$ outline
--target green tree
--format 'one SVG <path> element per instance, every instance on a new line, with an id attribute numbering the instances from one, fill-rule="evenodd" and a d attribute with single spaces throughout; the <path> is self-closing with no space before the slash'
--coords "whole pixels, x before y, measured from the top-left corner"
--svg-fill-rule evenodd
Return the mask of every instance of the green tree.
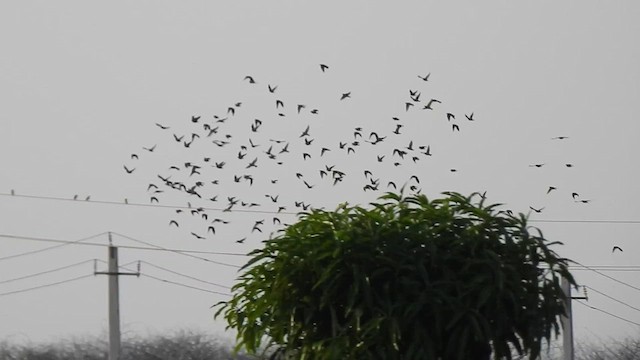
<path id="1" fill-rule="evenodd" d="M 423 195 L 406 196 L 387 193 L 368 209 L 344 204 L 331 212 L 316 210 L 301 214 L 299 221 L 264 243 L 264 247 L 249 253 L 253 257 L 242 269 L 231 300 L 219 303 L 215 317 L 223 316 L 229 327 L 238 331 L 237 346 L 255 354 L 266 347 L 299 359 L 477 359 L 510 358 L 512 349 L 535 358 L 540 352 L 544 340 L 560 333 L 559 316 L 563 314 L 565 297 L 560 285 L 560 277 L 566 277 L 575 287 L 575 282 L 568 270 L 568 260 L 559 257 L 549 246 L 557 243 L 547 241 L 540 231 L 527 225 L 527 216 L 498 210 L 499 204 L 486 206 L 484 196 L 475 193 L 468 197 L 448 191 L 443 198 L 431 201 Z"/>

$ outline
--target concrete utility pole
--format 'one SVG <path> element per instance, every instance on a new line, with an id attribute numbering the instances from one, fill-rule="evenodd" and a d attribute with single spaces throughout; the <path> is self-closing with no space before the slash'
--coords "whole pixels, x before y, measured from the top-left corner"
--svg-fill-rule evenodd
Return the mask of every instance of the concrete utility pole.
<path id="1" fill-rule="evenodd" d="M 561 286 L 566 296 L 565 307 L 566 316 L 562 317 L 563 352 L 563 360 L 574 360 L 574 346 L 573 335 L 572 312 L 572 300 L 576 299 L 581 300 L 588 300 L 587 296 L 581 297 L 571 297 L 571 287 L 569 282 L 564 276 L 561 280 Z"/>
<path id="2" fill-rule="evenodd" d="M 119 292 L 119 287 L 118 276 L 123 275 L 133 275 L 138 276 L 140 275 L 139 271 L 135 273 L 118 272 L 118 248 L 112 245 L 112 235 L 109 231 L 108 264 L 108 272 L 94 272 L 94 275 L 100 274 L 104 275 L 108 275 L 108 286 L 109 294 L 108 298 L 109 318 L 109 360 L 120 360 L 121 339 L 120 332 Z"/>

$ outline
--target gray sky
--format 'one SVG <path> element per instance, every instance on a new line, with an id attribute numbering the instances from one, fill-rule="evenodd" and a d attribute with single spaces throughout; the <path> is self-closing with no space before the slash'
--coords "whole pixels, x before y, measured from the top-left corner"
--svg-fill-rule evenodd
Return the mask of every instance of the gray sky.
<path id="1" fill-rule="evenodd" d="M 69 199 L 51 200 L 14 196 L 0 196 L 0 234 L 72 241 L 109 231 L 165 247 L 218 252 L 244 253 L 259 245 L 260 233 L 250 231 L 254 221 L 265 219 L 263 238 L 267 236 L 275 205 L 263 195 L 279 193 L 289 212 L 296 212 L 294 200 L 332 209 L 340 202 L 366 203 L 376 196 L 363 190 L 363 169 L 372 168 L 376 177 L 401 183 L 416 173 L 423 193 L 433 197 L 446 189 L 462 192 L 487 191 L 489 199 L 515 211 L 529 212 L 529 206 L 545 209 L 531 217 L 539 226 L 547 238 L 566 243 L 556 249 L 563 255 L 590 266 L 638 265 L 638 223 L 609 223 L 605 221 L 640 221 L 637 155 L 640 151 L 637 100 L 640 94 L 639 4 L 631 1 L 608 2 L 586 1 L 520 3 L 508 2 L 363 2 L 165 2 L 151 1 L 98 3 L 33 1 L 0 3 L 0 99 L 0 139 L 0 193 Z M 20 281 L 2 281 L 95 258 L 106 260 L 106 248 L 69 246 L 11 259 L 1 258 L 54 245 L 50 243 L 0 237 L 0 250 L 0 338 L 43 340 L 107 330 L 106 277 L 92 277 L 48 288 L 8 295 L 2 294 L 93 273 L 92 263 Z M 122 332 L 145 333 L 188 326 L 219 332 L 225 325 L 214 321 L 209 306 L 228 297 L 143 278 L 121 278 Z M 203 166 L 205 157 L 229 163 L 223 171 L 207 166 L 201 179 L 220 178 L 220 186 L 207 186 L 207 196 L 220 195 L 217 204 L 170 192 L 160 194 L 160 205 L 224 207 L 227 195 L 258 202 L 266 213 L 208 211 L 209 216 L 225 218 L 230 224 L 216 224 L 216 235 L 200 241 L 189 233 L 207 234 L 204 223 L 168 208 L 122 205 L 126 197 L 130 203 L 149 204 L 148 183 L 160 184 L 156 174 L 169 175 L 169 166 L 191 161 Z M 172 253 L 120 249 L 121 264 L 139 260 L 223 285 L 232 286 L 236 269 Z M 576 303 L 574 326 L 578 339 L 637 336 L 639 327 Z M 211 123 L 239 101 L 236 115 L 221 125 L 220 134 L 232 134 L 230 147 L 220 148 L 200 138 L 188 149 L 174 141 L 171 134 L 189 134 L 206 121 Z M 590 271 L 576 271 L 579 282 L 635 307 L 640 307 L 640 291 Z M 354 155 L 338 151 L 338 142 L 353 139 L 353 128 L 390 134 L 377 148 L 363 142 Z M 589 305 L 640 324 L 640 312 L 591 291 Z M 434 155 L 393 167 L 391 149 L 407 146 L 412 139 L 417 145 L 429 145 Z M 282 166 L 263 158 L 270 138 L 291 141 L 292 152 Z M 213 291 L 229 291 L 142 264 L 143 273 Z M 336 187 L 318 178 L 317 170 L 332 163 L 350 175 Z M 640 288 L 637 271 L 605 272 L 608 276 Z M 235 158 L 240 146 L 250 138 L 262 146 L 240 161 Z M 421 103 L 405 112 L 409 88 L 422 92 Z M 256 178 L 255 186 L 229 181 L 232 174 L 250 173 Z M 239 265 L 246 259 L 238 256 L 206 255 L 211 260 Z M 306 147 L 299 136 L 308 124 L 315 143 Z M 430 112 L 419 109 L 430 97 L 443 101 Z M 299 171 L 315 187 L 309 190 L 293 175 Z M 259 132 L 251 134 L 250 125 L 256 117 L 264 122 Z M 142 245 L 120 236 L 113 236 L 118 245 Z M 257 169 L 244 169 L 251 159 L 260 156 Z M 575 203 L 570 193 L 576 192 L 590 203 Z M 333 148 L 323 158 L 318 153 L 321 146 Z M 397 123 L 403 123 L 402 134 L 391 134 Z M 313 158 L 303 162 L 301 153 L 309 149 Z M 172 218 L 181 221 L 180 229 L 167 225 Z M 202 115 L 200 124 L 191 123 L 191 115 Z M 275 109 L 276 98 L 286 103 L 284 109 Z M 279 86 L 273 95 L 267 91 L 267 84 Z M 294 216 L 281 214 L 282 222 L 294 221 Z M 386 154 L 385 163 L 376 163 L 376 155 Z M 451 122 L 460 125 L 460 132 L 451 131 Z M 296 104 L 308 105 L 298 116 Z M 258 84 L 242 80 L 251 74 Z M 123 165 L 137 169 L 126 175 Z M 428 83 L 417 78 L 431 73 Z M 105 234 L 93 241 L 107 243 Z M 615 244 L 625 252 L 610 252 Z M 331 66 L 324 74 L 319 63 Z M 457 115 L 448 123 L 446 112 Z M 473 111 L 475 122 L 464 119 Z M 141 149 L 157 145 L 153 153 Z M 559 188 L 546 195 L 549 185 Z M 351 99 L 338 100 L 347 91 Z M 172 127 L 162 131 L 155 123 Z M 234 242 L 248 235 L 244 244 Z"/>

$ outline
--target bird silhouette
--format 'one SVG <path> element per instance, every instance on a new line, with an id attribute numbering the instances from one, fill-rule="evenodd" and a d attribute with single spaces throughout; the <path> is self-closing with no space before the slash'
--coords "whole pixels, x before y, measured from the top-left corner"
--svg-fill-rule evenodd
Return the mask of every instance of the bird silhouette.
<path id="1" fill-rule="evenodd" d="M 125 171 L 129 174 L 133 173 L 136 169 L 134 168 L 130 169 L 125 166 L 127 165 L 122 166 L 124 167 Z"/>
<path id="2" fill-rule="evenodd" d="M 268 85 L 268 89 L 270 93 L 274 93 L 276 90 L 278 86 L 271 87 L 271 85 Z"/>
<path id="3" fill-rule="evenodd" d="M 351 94 L 351 92 L 346 92 L 348 93 L 343 93 L 341 96 L 340 100 L 343 100 L 347 98 L 350 98 Z"/>
<path id="4" fill-rule="evenodd" d="M 474 121 L 474 117 L 473 119 L 474 114 L 473 111 L 470 115 L 466 115 L 465 113 L 465 117 L 470 121 Z"/>
<path id="5" fill-rule="evenodd" d="M 253 77 L 248 75 L 246 76 L 245 76 L 244 80 L 248 80 L 250 84 L 254 84 L 256 83 Z"/>
<path id="6" fill-rule="evenodd" d="M 328 66 L 324 64 L 320 64 L 320 68 L 323 73 L 329 68 Z"/>
<path id="7" fill-rule="evenodd" d="M 544 208 L 545 207 L 537 209 L 531 206 L 529 206 L 530 209 L 537 213 L 541 213 Z"/>
<path id="8" fill-rule="evenodd" d="M 310 136 L 309 135 L 310 126 L 308 125 L 304 131 L 303 131 L 299 137 L 301 138 L 306 136 Z"/>
<path id="9" fill-rule="evenodd" d="M 442 102 L 436 99 L 431 99 L 423 108 L 423 110 L 433 110 L 432 105 L 434 103 L 440 103 Z"/>
<path id="10" fill-rule="evenodd" d="M 430 77 L 431 73 L 428 73 L 427 75 L 423 77 L 419 75 L 418 74 L 418 78 L 422 79 L 424 81 L 428 81 L 429 77 Z"/>
<path id="11" fill-rule="evenodd" d="M 620 250 L 618 251 L 622 252 L 624 251 L 620 248 L 622 247 L 617 246 L 613 246 L 612 251 L 613 254 L 616 250 Z"/>
<path id="12" fill-rule="evenodd" d="M 548 194 L 552 191 L 557 189 L 557 188 L 553 186 L 549 186 L 547 191 L 546 193 Z"/>

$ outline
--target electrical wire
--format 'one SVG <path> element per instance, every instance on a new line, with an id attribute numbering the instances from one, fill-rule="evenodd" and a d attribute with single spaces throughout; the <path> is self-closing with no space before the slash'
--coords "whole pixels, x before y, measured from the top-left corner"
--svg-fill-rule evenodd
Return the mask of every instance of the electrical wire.
<path id="1" fill-rule="evenodd" d="M 50 247 L 45 248 L 26 252 L 7 256 L 0 257 L 0 261 L 6 260 L 19 257 L 38 253 L 50 250 L 68 245 L 80 243 L 87 240 L 106 234 L 107 232 L 102 233 L 83 238 L 78 240 L 65 242 L 59 245 L 55 245 Z"/>
<path id="2" fill-rule="evenodd" d="M 202 257 L 186 253 L 179 251 L 169 249 L 140 240 L 124 235 L 117 233 L 111 233 L 113 234 L 130 240 L 136 242 L 151 246 L 156 249 L 159 250 L 167 251 L 197 259 L 212 263 L 219 265 L 236 268 L 241 268 L 241 266 L 212 260 Z"/>
<path id="3" fill-rule="evenodd" d="M 188 206 L 172 205 L 149 204 L 126 202 L 122 202 L 99 200 L 75 200 L 71 198 L 67 198 L 48 196 L 27 195 L 21 194 L 0 193 L 0 196 L 4 196 L 20 198 L 25 198 L 45 200 L 64 201 L 87 204 L 90 203 L 94 204 L 115 205 L 140 207 L 163 208 L 188 210 L 193 208 Z M 300 212 L 272 211 L 249 209 L 234 209 L 205 207 L 197 207 L 206 210 L 210 211 L 227 212 L 250 213 L 269 214 L 277 214 L 296 215 Z"/>
<path id="4" fill-rule="evenodd" d="M 594 288 L 589 286 L 584 286 L 587 288 L 605 297 L 617 302 L 630 308 L 639 312 L 640 312 L 640 308 L 635 307 L 624 302 L 620 300 L 610 296 L 602 292 L 601 292 Z"/>
<path id="5" fill-rule="evenodd" d="M 85 278 L 94 276 L 94 274 L 87 274 L 89 275 L 84 275 L 69 279 L 56 282 L 42 285 L 24 289 L 13 291 L 8 292 L 0 293 L 0 296 L 5 296 L 20 293 L 26 292 L 39 289 L 58 285 L 78 280 Z"/>
<path id="6" fill-rule="evenodd" d="M 587 304 L 580 300 L 575 300 L 579 303 L 585 306 L 590 308 L 601 312 L 616 318 L 635 325 L 640 326 L 640 323 L 635 322 L 616 315 L 604 310 L 598 308 Z"/>
<path id="7" fill-rule="evenodd" d="M 618 266 L 596 265 L 592 265 L 588 268 L 576 267 L 569 266 L 571 271 L 590 271 L 593 269 L 601 271 L 618 272 L 636 272 L 640 271 L 640 266 L 633 265 L 625 266 L 624 265 Z"/>
<path id="8" fill-rule="evenodd" d="M 164 279 L 143 273 L 139 275 L 146 277 L 157 280 L 158 281 L 188 288 L 210 293 L 226 296 L 231 296 L 231 294 L 205 289 L 189 285 L 184 284 L 177 282 Z"/>
<path id="9" fill-rule="evenodd" d="M 584 265 L 574 260 L 571 261 L 581 266 L 598 274 L 609 279 L 619 283 L 635 290 L 640 291 L 640 288 L 622 281 L 610 276 L 605 274 L 600 271 Z"/>
<path id="10" fill-rule="evenodd" d="M 27 275 L 15 278 L 0 281 L 0 284 L 3 284 L 15 281 L 21 280 L 38 276 L 70 268 L 83 264 L 90 262 L 96 261 L 99 259 L 91 259 L 87 260 L 84 260 L 84 261 L 73 264 L 68 265 L 61 267 L 40 272 Z"/>
<path id="11" fill-rule="evenodd" d="M 216 255 L 242 256 L 246 256 L 248 254 L 223 252 L 203 251 L 192 250 L 174 249 L 159 247 L 143 247 L 122 245 L 118 245 L 119 248 L 138 250 L 167 251 L 186 254 L 193 253 Z M 41 238 L 24 236 L 5 234 L 0 234 L 0 238 L 5 238 L 36 241 L 49 242 L 71 245 L 71 244 L 92 246 L 105 247 L 109 247 L 109 244 L 88 243 L 73 241 L 62 240 L 46 238 Z M 124 237 L 124 235 L 117 234 Z M 4 258 L 0 258 L 1 261 Z M 107 234 L 106 233 L 100 235 Z"/>
<path id="12" fill-rule="evenodd" d="M 158 269 L 169 272 L 173 274 L 181 276 L 197 281 L 211 285 L 217 286 L 226 289 L 230 290 L 232 288 L 231 287 L 204 280 L 188 275 L 172 270 L 150 263 L 146 261 L 141 261 L 141 263 L 145 264 Z"/>
<path id="13" fill-rule="evenodd" d="M 193 207 L 176 205 L 144 204 L 140 203 L 124 202 L 97 200 L 75 200 L 71 198 L 66 198 L 49 196 L 27 195 L 22 194 L 0 193 L 1 196 L 47 200 L 64 201 L 87 204 L 86 203 L 142 207 L 180 209 L 193 209 Z M 640 220 L 573 220 L 559 219 L 555 220 L 551 219 L 530 219 L 527 221 L 534 223 L 581 223 L 604 224 L 640 224 Z M 297 215 L 301 212 L 274 211 L 270 211 L 250 209 L 233 209 L 229 210 L 225 208 L 201 207 L 197 207 L 206 210 L 210 211 L 229 212 L 250 213 L 271 214 Z"/>

